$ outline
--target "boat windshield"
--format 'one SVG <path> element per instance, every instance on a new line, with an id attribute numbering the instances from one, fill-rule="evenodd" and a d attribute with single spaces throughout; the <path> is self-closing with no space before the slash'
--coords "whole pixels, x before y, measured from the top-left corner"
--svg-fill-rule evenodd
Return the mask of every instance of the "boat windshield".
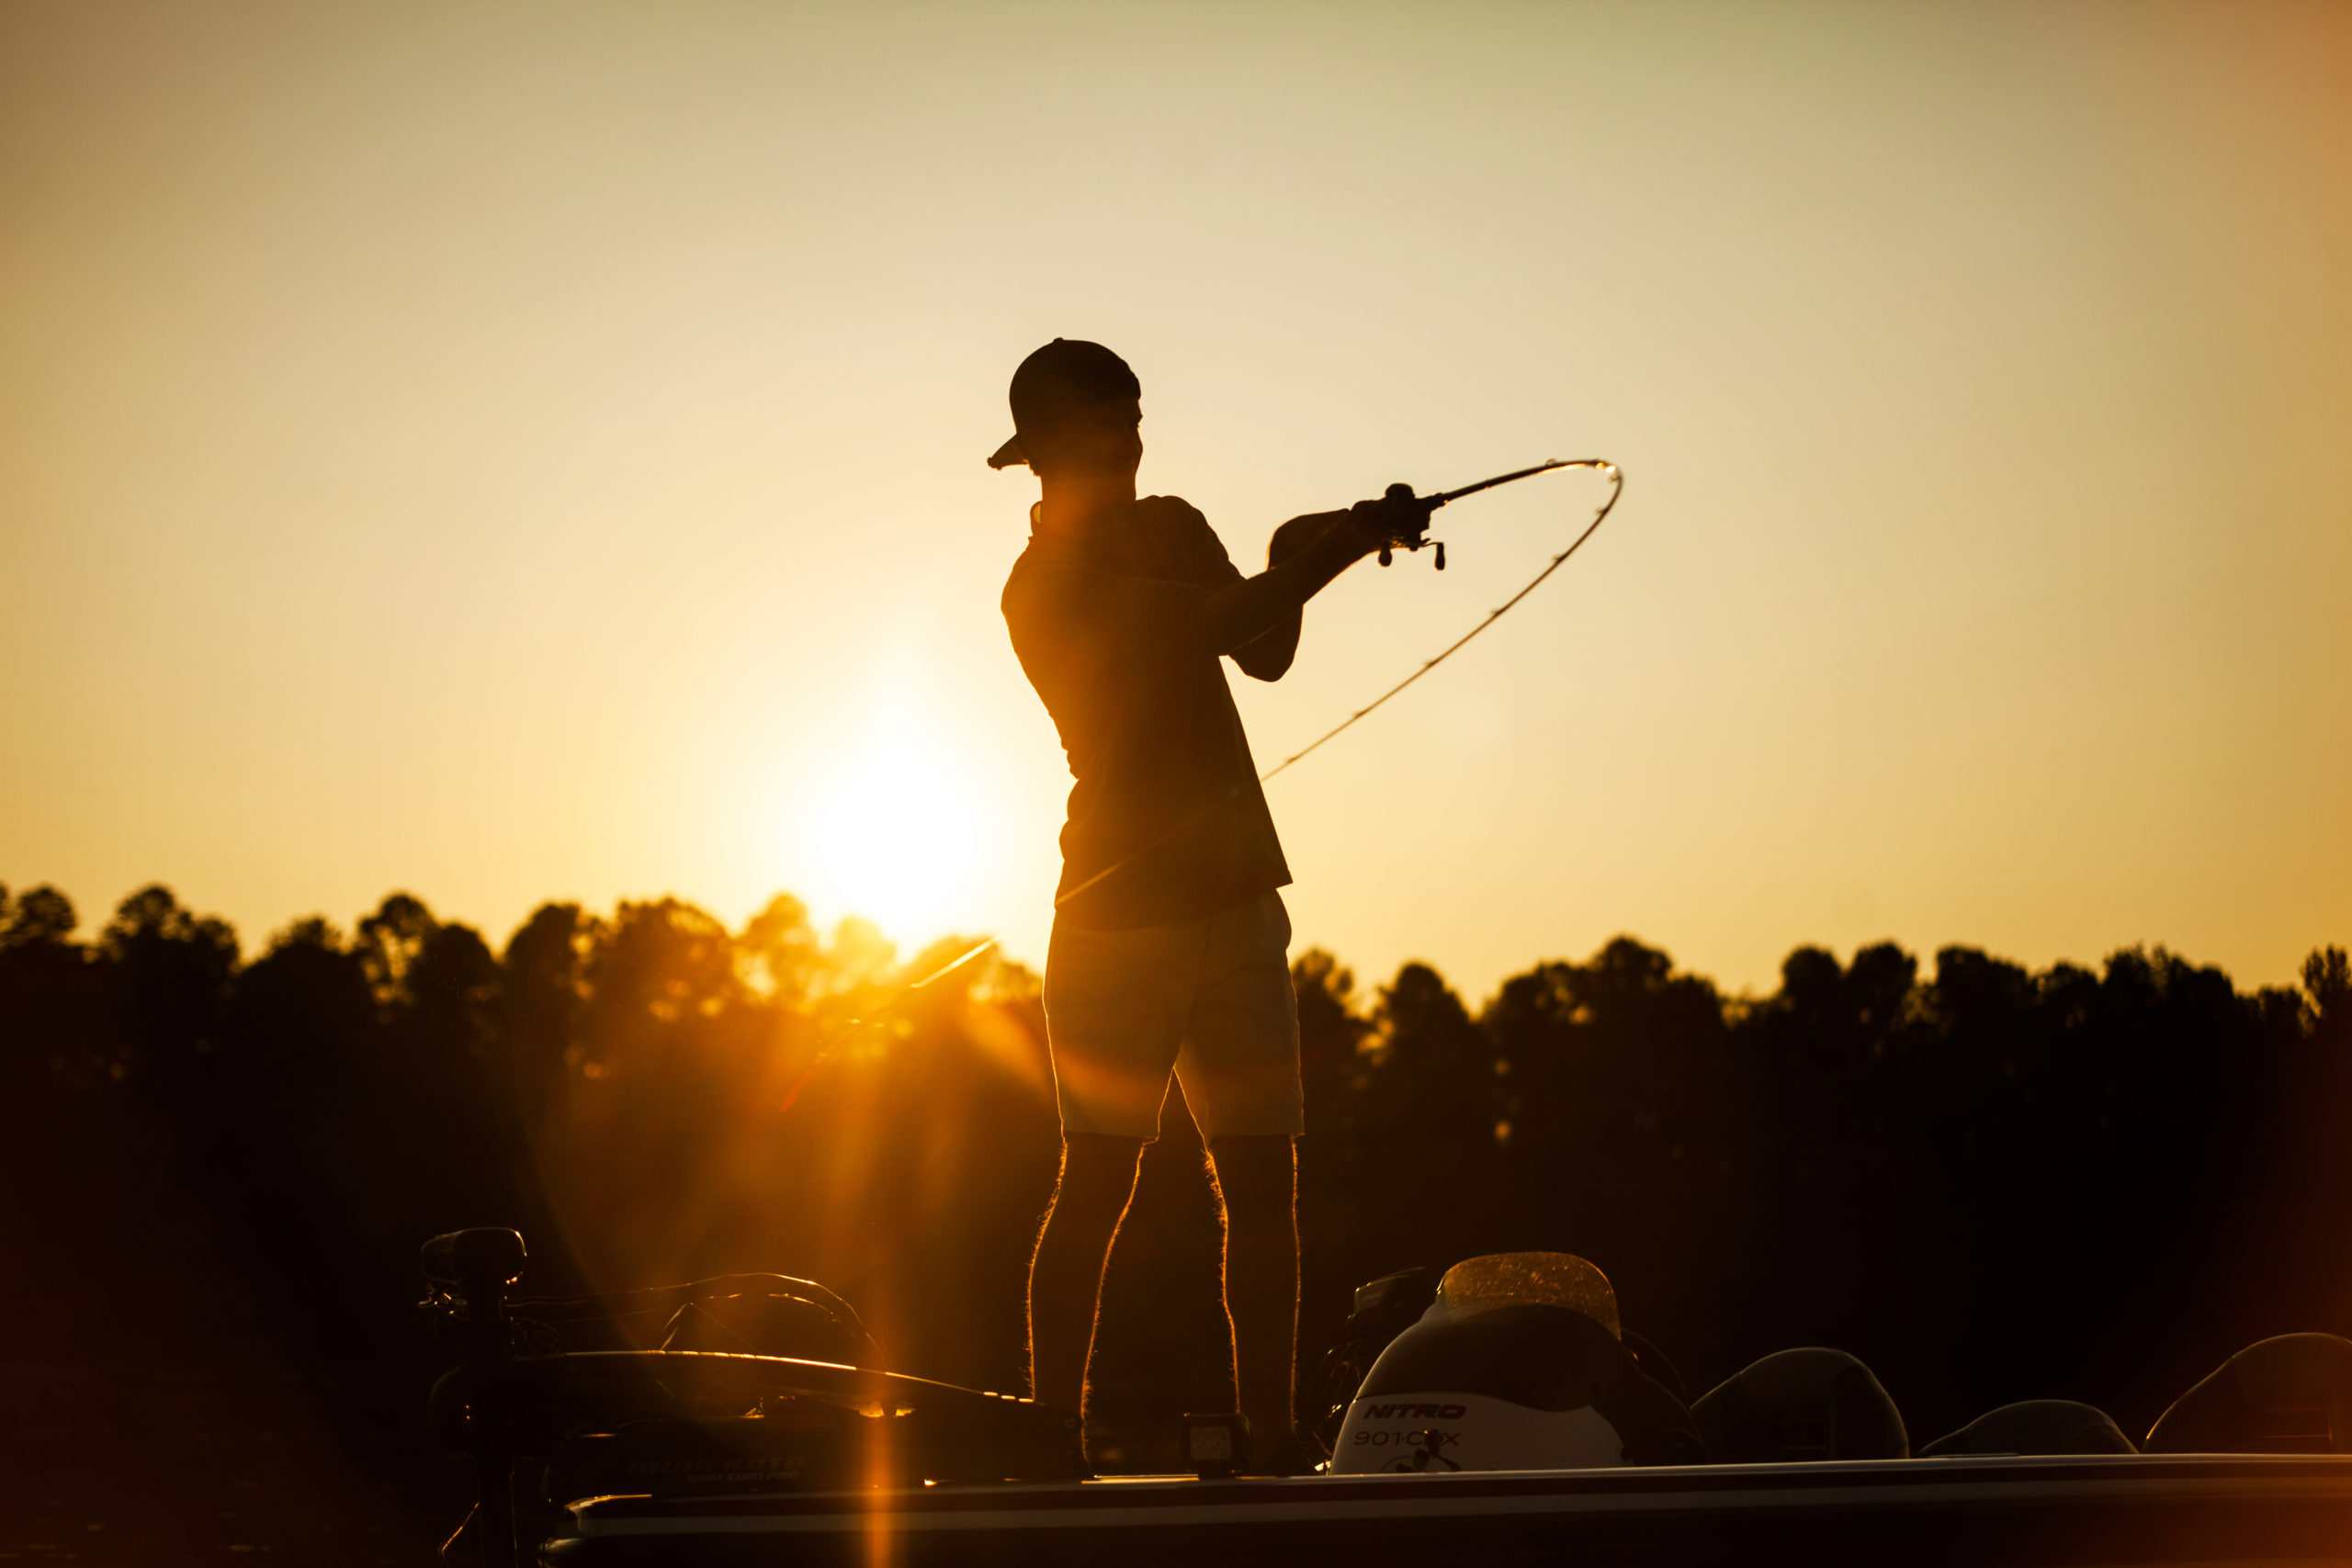
<path id="1" fill-rule="evenodd" d="M 1577 1256 L 1550 1252 L 1522 1252 L 1483 1256 L 1460 1262 L 1444 1273 L 1436 1296 L 1453 1314 L 1463 1315 L 1509 1305 L 1548 1304 L 1568 1307 L 1601 1325 L 1615 1337 L 1623 1337 L 1613 1289 L 1600 1269 Z"/>

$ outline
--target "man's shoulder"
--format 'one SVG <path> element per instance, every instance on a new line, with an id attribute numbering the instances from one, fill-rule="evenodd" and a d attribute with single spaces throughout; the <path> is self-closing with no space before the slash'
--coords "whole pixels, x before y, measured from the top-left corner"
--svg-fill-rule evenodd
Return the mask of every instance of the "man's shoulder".
<path id="1" fill-rule="evenodd" d="M 1173 496 L 1152 495 L 1138 498 L 1130 504 L 1130 515 L 1144 526 L 1170 533 L 1189 535 L 1206 534 L 1214 537 L 1214 532 L 1204 514 L 1184 499 Z"/>
<path id="2" fill-rule="evenodd" d="M 1193 581 L 1213 583 L 1232 572 L 1229 558 L 1219 536 L 1200 511 L 1180 497 L 1156 495 L 1140 498 L 1133 504 L 1133 515 L 1140 526 L 1153 536 L 1154 548 L 1163 560 L 1175 568 L 1175 574 Z"/>
<path id="3" fill-rule="evenodd" d="M 1015 624 L 1050 611 L 1056 604 L 1085 592 L 1086 581 L 1102 576 L 1102 567 L 1069 550 L 1048 547 L 1033 539 L 1012 564 L 1000 597 L 1000 609 L 1007 620 Z"/>
<path id="4" fill-rule="evenodd" d="M 1012 565 L 1005 583 L 1008 593 L 1023 586 L 1057 579 L 1074 573 L 1103 571 L 1103 565 L 1057 543 L 1033 537 Z"/>

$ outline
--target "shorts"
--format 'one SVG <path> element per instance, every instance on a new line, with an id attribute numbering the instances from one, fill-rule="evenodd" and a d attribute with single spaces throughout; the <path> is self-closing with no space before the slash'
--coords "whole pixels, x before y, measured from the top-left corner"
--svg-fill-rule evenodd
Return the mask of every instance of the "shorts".
<path id="1" fill-rule="evenodd" d="M 1156 1139 L 1171 1067 L 1204 1142 L 1225 1135 L 1299 1134 L 1304 1131 L 1296 1003 L 1287 966 L 1290 921 L 1278 893 L 1272 890 L 1206 916 L 1173 924 L 1106 931 L 1080 928 L 1057 919 L 1051 936 L 1043 997 L 1063 1132 Z"/>

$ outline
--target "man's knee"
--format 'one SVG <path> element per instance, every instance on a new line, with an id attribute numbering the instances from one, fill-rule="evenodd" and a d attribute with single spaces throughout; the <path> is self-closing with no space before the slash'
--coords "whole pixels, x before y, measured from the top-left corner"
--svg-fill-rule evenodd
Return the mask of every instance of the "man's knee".
<path id="1" fill-rule="evenodd" d="M 1226 1135 L 1211 1142 L 1209 1153 L 1228 1215 L 1245 1224 L 1255 1221 L 1272 1222 L 1288 1218 L 1295 1209 L 1295 1140 L 1286 1134 Z"/>
<path id="2" fill-rule="evenodd" d="M 1092 1134 L 1072 1134 L 1065 1138 L 1060 1179 L 1054 1201 L 1055 1214 L 1084 1215 L 1114 1223 L 1125 1207 L 1136 1182 L 1143 1144 L 1140 1138 Z"/>

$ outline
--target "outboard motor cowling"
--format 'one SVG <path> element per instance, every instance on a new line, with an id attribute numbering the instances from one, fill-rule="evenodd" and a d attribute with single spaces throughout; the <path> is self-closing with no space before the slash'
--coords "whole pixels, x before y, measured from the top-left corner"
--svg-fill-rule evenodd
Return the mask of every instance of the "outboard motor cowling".
<path id="1" fill-rule="evenodd" d="M 1898 1409 L 1867 1366 L 1849 1353 L 1819 1346 L 1788 1349 L 1761 1358 L 1699 1399 L 1690 1411 L 1716 1463 L 1802 1462 L 1826 1460 L 1902 1459 L 1909 1456 L 1907 1434 Z"/>
<path id="2" fill-rule="evenodd" d="M 2175 1402 L 2148 1433 L 2143 1450 L 2152 1453 L 2210 1452 L 2247 1453 L 2352 1453 L 2352 1341 L 2329 1334 L 2305 1333 L 2275 1337 L 2245 1348 Z"/>
<path id="3" fill-rule="evenodd" d="M 2064 1400 L 2029 1400 L 1996 1408 L 1918 1450 L 1921 1458 L 1996 1454 L 2054 1455 L 2138 1452 L 2137 1448 L 2105 1412 L 2086 1404 Z"/>
<path id="4" fill-rule="evenodd" d="M 1642 1372 L 1619 1338 L 1613 1293 L 1598 1268 L 1567 1254 L 1501 1254 L 1466 1261 L 1447 1271 L 1428 1311 L 1382 1351 L 1349 1408 L 1331 1465 L 1332 1473 L 1350 1474 L 1602 1467 L 1704 1461 L 1705 1449 L 1680 1402 Z"/>

